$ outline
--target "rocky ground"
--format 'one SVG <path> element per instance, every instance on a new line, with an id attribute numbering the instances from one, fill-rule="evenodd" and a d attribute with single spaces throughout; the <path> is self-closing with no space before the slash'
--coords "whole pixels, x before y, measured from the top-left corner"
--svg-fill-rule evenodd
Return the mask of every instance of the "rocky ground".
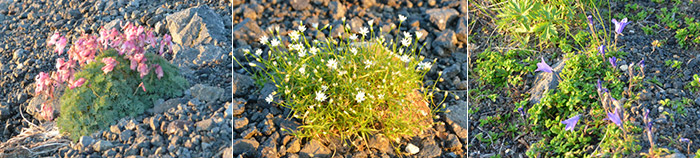
<path id="1" fill-rule="evenodd" d="M 0 157 L 127 157 L 131 156 L 154 157 L 220 157 L 231 156 L 232 120 L 232 100 L 230 96 L 232 88 L 232 49 L 231 45 L 232 13 L 229 1 L 200 0 L 194 1 L 159 1 L 155 0 L 111 1 L 104 0 L 90 1 L 65 0 L 53 1 L 40 0 L 26 1 L 0 0 L 0 96 L 0 141 L 4 142 L 0 148 Z M 45 126 L 51 123 L 37 120 L 34 93 L 34 77 L 41 71 L 47 72 L 55 69 L 55 60 L 59 56 L 46 47 L 46 40 L 55 30 L 72 40 L 84 33 L 97 33 L 101 27 L 118 27 L 120 22 L 134 22 L 154 29 L 158 35 L 170 34 L 174 38 L 173 54 L 166 56 L 179 67 L 192 86 L 182 97 L 171 99 L 164 99 L 154 103 L 154 107 L 145 114 L 133 118 L 129 117 L 119 121 L 108 130 L 101 131 L 89 136 L 84 136 L 78 141 L 70 141 L 63 144 L 49 152 L 34 152 L 37 145 L 33 144 L 64 137 L 46 138 L 46 133 L 40 137 L 36 135 L 27 137 L 28 131 L 38 129 L 29 125 L 35 124 Z M 19 138 L 24 142 L 20 144 L 9 144 L 9 142 Z M 27 121 L 23 120 L 20 110 Z"/>
<path id="2" fill-rule="evenodd" d="M 234 99 L 233 106 L 233 151 L 233 156 L 244 157 L 466 157 L 466 101 L 463 97 L 466 93 L 466 81 L 461 81 L 467 77 L 466 30 L 466 0 L 457 1 L 437 0 L 377 0 L 347 1 L 325 0 L 296 0 L 291 1 L 265 0 L 261 1 L 233 1 L 233 38 L 234 56 L 242 57 L 244 49 L 254 50 L 258 48 L 264 49 L 257 40 L 261 36 L 268 35 L 267 29 L 279 27 L 283 37 L 290 31 L 296 29 L 300 21 L 309 28 L 306 34 L 317 38 L 335 35 L 339 29 L 319 32 L 309 25 L 318 22 L 320 27 L 326 24 L 341 28 L 344 16 L 352 30 L 359 30 L 359 26 L 367 26 L 367 21 L 374 20 L 374 25 L 388 29 L 390 25 L 396 25 L 399 21 L 398 15 L 409 17 L 402 26 L 401 31 L 419 31 L 427 35 L 420 39 L 426 46 L 422 55 L 429 59 L 438 58 L 438 62 L 426 76 L 426 81 L 428 85 L 436 80 L 439 71 L 443 71 L 444 81 L 438 84 L 439 89 L 452 91 L 445 103 L 449 113 L 436 113 L 440 118 L 435 120 L 436 125 L 424 135 L 405 139 L 398 142 L 391 142 L 380 135 L 369 138 L 370 145 L 355 147 L 345 146 L 336 141 L 323 142 L 316 140 L 297 139 L 282 129 L 295 131 L 300 122 L 294 119 L 286 119 L 289 109 L 266 104 L 263 99 L 275 87 L 255 88 L 249 75 L 238 65 L 234 63 L 233 86 Z M 408 153 L 407 149 L 419 151 Z M 435 99 L 443 99 L 440 95 Z"/>
<path id="3" fill-rule="evenodd" d="M 700 146 L 700 126 L 700 93 L 696 92 L 692 93 L 685 85 L 692 81 L 692 76 L 699 73 L 700 58 L 697 45 L 683 48 L 678 45 L 678 41 L 674 38 L 675 30 L 667 28 L 663 28 L 664 25 L 653 13 L 642 21 L 634 21 L 625 27 L 625 33 L 618 41 L 618 46 L 623 46 L 622 51 L 630 53 L 617 62 L 620 66 L 645 59 L 645 74 L 644 83 L 641 87 L 640 101 L 633 103 L 631 108 L 626 110 L 639 122 L 645 108 L 650 110 L 649 116 L 654 118 L 654 140 L 656 147 L 668 148 L 673 154 L 664 157 L 680 158 L 691 157 Z M 493 90 L 499 95 L 495 102 L 484 100 L 477 102 L 470 100 L 470 107 L 480 111 L 469 116 L 470 146 L 468 157 L 492 157 L 498 155 L 502 157 L 527 157 L 525 153 L 530 145 L 540 140 L 537 134 L 513 135 L 507 134 L 503 137 L 495 139 L 492 145 L 480 144 L 474 135 L 487 132 L 505 132 L 493 127 L 479 127 L 479 120 L 498 114 L 510 114 L 518 118 L 512 118 L 507 122 L 522 123 L 522 120 L 517 113 L 513 112 L 517 100 L 508 95 L 506 90 Z M 492 34 L 496 27 L 485 14 L 473 6 L 470 6 L 470 35 L 473 40 L 469 45 L 470 72 L 474 68 L 477 55 L 490 46 L 494 46 L 503 39 L 496 38 L 498 33 Z M 685 97 L 694 101 L 689 105 L 684 105 L 686 114 L 682 115 L 668 107 L 661 106 L 658 101 L 666 99 L 679 101 Z M 519 92 L 526 92 L 536 88 L 541 81 L 536 80 L 535 75 L 528 74 L 522 87 L 512 89 L 508 91 Z M 641 7 L 658 10 L 664 7 L 673 8 L 672 2 L 659 4 L 648 1 L 634 1 L 629 4 L 637 4 Z M 700 15 L 697 11 L 700 7 L 696 2 L 691 4 L 679 6 L 679 11 L 697 19 Z M 625 2 L 617 2 L 610 4 L 613 14 L 621 13 L 630 14 L 624 11 Z M 655 31 L 655 35 L 646 35 L 642 29 L 643 25 L 652 25 L 659 24 L 662 28 Z M 558 49 L 545 49 L 535 57 L 547 57 L 557 54 Z M 665 60 L 677 60 L 683 63 L 679 70 L 665 65 Z M 638 144 L 642 145 L 642 152 L 648 152 L 650 144 L 644 135 Z M 476 80 L 469 80 L 470 88 L 492 89 L 492 86 L 480 86 Z M 689 148 L 692 154 L 687 154 L 687 143 L 681 143 L 677 140 L 682 136 L 693 141 Z M 666 41 L 661 47 L 653 49 L 651 44 L 653 40 Z M 546 61 L 550 64 L 555 64 L 562 61 L 561 53 L 552 61 Z M 652 79 L 657 79 L 659 84 L 651 83 Z M 603 29 L 601 25 L 597 25 L 597 29 Z M 608 10 L 607 6 L 601 10 Z M 634 155 L 630 157 L 639 157 L 639 155 Z M 486 29 L 488 32 L 479 32 Z M 625 82 L 629 79 L 621 79 Z M 682 21 L 682 18 L 675 18 Z"/>

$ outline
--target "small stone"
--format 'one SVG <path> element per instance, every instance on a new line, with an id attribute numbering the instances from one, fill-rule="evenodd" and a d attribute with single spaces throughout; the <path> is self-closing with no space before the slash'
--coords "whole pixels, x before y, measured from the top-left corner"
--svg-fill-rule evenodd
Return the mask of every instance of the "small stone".
<path id="1" fill-rule="evenodd" d="M 245 127 L 248 123 L 249 122 L 247 118 L 245 117 L 241 117 L 243 118 L 239 118 L 235 120 L 234 121 L 234 129 L 239 130 Z"/>
<path id="2" fill-rule="evenodd" d="M 246 130 L 241 133 L 241 137 L 243 137 L 245 139 L 249 139 L 256 135 L 259 135 L 259 133 L 256 127 L 254 126 L 250 127 L 250 128 Z"/>
<path id="3" fill-rule="evenodd" d="M 456 135 L 452 134 L 449 134 L 447 140 L 445 140 L 444 145 L 447 150 L 452 151 L 458 151 L 462 146 L 462 145 Z"/>
<path id="4" fill-rule="evenodd" d="M 233 73 L 232 80 L 233 95 L 239 97 L 248 95 L 251 89 L 254 85 L 254 83 L 251 77 L 246 75 L 235 73 Z"/>
<path id="5" fill-rule="evenodd" d="M 319 141 L 315 139 L 313 139 L 307 143 L 304 147 L 304 148 L 299 151 L 299 157 L 306 158 L 314 158 L 312 157 L 326 158 L 331 157 L 332 151 L 325 146 Z"/>
<path id="6" fill-rule="evenodd" d="M 448 67 L 443 70 L 443 75 L 445 79 L 450 79 L 450 80 L 455 77 L 455 76 L 461 72 L 460 67 L 458 64 L 453 64 L 452 66 Z"/>
<path id="7" fill-rule="evenodd" d="M 194 97 L 205 102 L 210 103 L 216 102 L 224 93 L 224 89 L 222 88 L 209 86 L 200 84 L 196 84 L 196 85 L 190 88 L 190 91 Z"/>
<path id="8" fill-rule="evenodd" d="M 222 152 L 223 155 L 222 158 L 233 158 L 233 151 L 232 147 L 229 147 L 222 150 L 223 154 Z"/>
<path id="9" fill-rule="evenodd" d="M 333 1 L 329 3 L 329 8 L 331 16 L 333 19 L 338 20 L 345 16 L 346 12 L 346 9 L 344 5 L 340 2 L 336 1 Z M 333 36 L 335 36 L 334 34 Z"/>
<path id="10" fill-rule="evenodd" d="M 455 51 L 456 47 L 457 39 L 456 34 L 451 29 L 447 29 L 449 30 L 442 31 L 437 38 L 433 41 L 432 45 L 433 49 L 438 55 L 442 57 L 446 57 L 450 55 L 451 53 Z"/>
<path id="11" fill-rule="evenodd" d="M 410 143 L 405 147 L 405 151 L 412 155 L 413 155 L 419 152 L 420 150 L 419 148 L 411 143 Z"/>
<path id="12" fill-rule="evenodd" d="M 233 141 L 233 155 L 238 155 L 245 152 L 253 152 L 257 150 L 259 146 L 259 143 L 254 139 L 237 139 Z"/>
<path id="13" fill-rule="evenodd" d="M 120 130 L 119 126 L 115 125 L 111 125 L 110 128 L 110 132 L 117 134 L 120 134 L 121 132 L 121 128 Z"/>
<path id="14" fill-rule="evenodd" d="M 94 141 L 95 140 L 91 137 L 87 136 L 81 136 L 79 140 L 79 145 L 81 145 L 83 147 L 87 147 L 91 145 Z"/>
<path id="15" fill-rule="evenodd" d="M 627 71 L 628 67 L 628 65 L 624 64 L 620 66 L 620 68 L 623 72 L 626 71 Z"/>
<path id="16" fill-rule="evenodd" d="M 442 152 L 441 148 L 436 144 L 434 140 L 430 139 L 425 139 L 427 140 L 423 140 L 422 145 L 422 152 L 421 150 L 417 157 L 426 158 L 434 158 L 439 156 Z"/>
<path id="17" fill-rule="evenodd" d="M 214 119 L 207 119 L 205 120 L 199 121 L 196 123 L 197 129 L 196 127 L 197 131 L 208 131 L 217 124 L 212 120 Z"/>
<path id="18" fill-rule="evenodd" d="M 134 131 L 130 130 L 124 130 L 120 135 L 120 139 L 122 142 L 126 142 L 129 141 L 130 138 L 135 134 Z"/>
<path id="19" fill-rule="evenodd" d="M 290 4 L 294 10 L 301 11 L 308 9 L 311 5 L 310 6 L 309 0 L 291 0 L 290 3 Z"/>
<path id="20" fill-rule="evenodd" d="M 290 153 L 296 153 L 300 151 L 301 145 L 300 146 L 301 142 L 301 141 L 296 138 L 293 138 L 286 146 L 286 151 Z"/>
<path id="21" fill-rule="evenodd" d="M 459 15 L 459 11 L 458 13 L 455 9 L 450 8 L 444 9 L 446 8 L 436 8 L 434 9 L 430 9 L 425 12 L 428 16 L 429 17 L 429 21 L 435 25 L 439 30 L 445 30 L 450 21 L 456 18 L 457 15 Z"/>
<path id="22" fill-rule="evenodd" d="M 1 103 L 0 104 L 0 119 L 6 119 L 10 117 L 12 113 L 10 110 L 11 110 L 9 104 L 8 104 L 4 102 L 3 102 Z"/>
<path id="23" fill-rule="evenodd" d="M 111 142 L 103 140 L 101 140 L 97 141 L 93 146 L 93 149 L 99 152 L 105 151 L 114 147 L 114 146 Z"/>

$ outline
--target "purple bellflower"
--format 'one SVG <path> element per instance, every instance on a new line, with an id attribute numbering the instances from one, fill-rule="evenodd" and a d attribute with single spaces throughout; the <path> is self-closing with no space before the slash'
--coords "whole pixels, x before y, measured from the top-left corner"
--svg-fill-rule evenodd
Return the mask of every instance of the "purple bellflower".
<path id="1" fill-rule="evenodd" d="M 616 57 L 611 57 L 610 56 L 609 61 L 613 67 L 616 67 L 616 60 L 617 62 Z"/>
<path id="2" fill-rule="evenodd" d="M 521 116 L 526 116 L 526 114 L 524 110 L 522 109 L 524 108 L 518 108 L 519 113 L 520 111 Z"/>
<path id="3" fill-rule="evenodd" d="M 622 34 L 622 32 L 627 24 L 631 23 L 626 21 L 628 21 L 627 18 L 625 18 L 623 19 L 622 20 L 618 22 L 616 19 L 612 19 L 613 24 L 614 22 L 615 28 L 615 32 L 618 34 Z"/>
<path id="4" fill-rule="evenodd" d="M 600 80 L 598 78 L 596 86 L 598 92 L 602 91 L 602 85 Z"/>
<path id="5" fill-rule="evenodd" d="M 565 130 L 566 130 L 569 131 L 567 130 L 573 131 L 574 128 L 579 120 L 580 116 L 581 115 L 577 115 L 573 117 L 568 119 L 561 122 L 562 124 L 566 124 Z"/>
<path id="6" fill-rule="evenodd" d="M 645 66 L 645 60 L 643 59 L 637 64 L 641 66 L 640 67 L 644 68 Z"/>
<path id="7" fill-rule="evenodd" d="M 622 128 L 622 122 L 620 117 L 618 113 L 618 109 L 616 108 L 615 107 L 614 113 L 610 113 L 610 112 L 607 113 L 607 117 L 606 119 L 610 120 L 617 125 Z"/>
<path id="8" fill-rule="evenodd" d="M 536 64 L 538 68 L 535 71 L 535 72 L 540 71 L 551 73 L 552 73 L 552 68 L 546 63 L 545 62 L 543 58 L 541 58 L 541 62 Z"/>
<path id="9" fill-rule="evenodd" d="M 604 45 L 602 45 L 598 47 L 598 52 L 600 55 L 601 53 L 604 58 L 605 56 L 605 52 L 606 54 L 605 49 L 606 51 L 606 46 Z"/>
<path id="10" fill-rule="evenodd" d="M 590 25 L 593 25 L 593 20 L 591 15 L 589 15 L 587 16 L 588 22 Z"/>
<path id="11" fill-rule="evenodd" d="M 690 142 L 690 140 L 686 138 L 681 137 L 679 140 L 681 142 L 686 142 L 686 143 Z"/>

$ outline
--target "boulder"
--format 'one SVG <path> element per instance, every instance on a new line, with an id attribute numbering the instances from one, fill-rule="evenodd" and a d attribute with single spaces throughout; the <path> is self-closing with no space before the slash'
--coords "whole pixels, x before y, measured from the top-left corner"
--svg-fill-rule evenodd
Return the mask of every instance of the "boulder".
<path id="1" fill-rule="evenodd" d="M 189 47 L 194 47 L 203 44 L 218 44 L 223 45 L 228 41 L 226 38 L 226 30 L 223 23 L 223 19 L 216 13 L 206 5 L 199 5 L 201 6 L 189 8 L 172 14 L 166 17 L 167 27 L 172 37 L 174 43 Z"/>
<path id="2" fill-rule="evenodd" d="M 332 151 L 329 149 L 319 141 L 315 139 L 314 139 L 310 141 L 305 145 L 304 145 L 303 149 L 301 149 L 299 153 L 299 157 L 304 158 L 311 158 L 315 157 L 322 158 L 327 158 L 331 157 Z"/>
<path id="3" fill-rule="evenodd" d="M 455 51 L 456 47 L 457 39 L 455 32 L 450 29 L 449 29 L 440 33 L 438 37 L 432 42 L 432 48 L 439 56 L 444 57 L 451 55 L 451 53 Z"/>
<path id="4" fill-rule="evenodd" d="M 429 21 L 435 25 L 439 30 L 445 30 L 450 21 L 455 19 L 459 14 L 460 13 L 456 10 L 451 8 L 437 8 L 433 9 L 430 9 L 425 12 L 428 16 Z"/>

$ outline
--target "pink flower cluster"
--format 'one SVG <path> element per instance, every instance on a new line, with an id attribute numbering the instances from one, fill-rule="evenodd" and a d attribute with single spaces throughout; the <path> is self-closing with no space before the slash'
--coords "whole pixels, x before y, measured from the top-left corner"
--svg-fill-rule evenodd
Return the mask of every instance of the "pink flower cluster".
<path id="1" fill-rule="evenodd" d="M 65 82 L 70 89 L 82 86 L 87 80 L 83 78 L 75 80 L 74 75 L 78 66 L 83 66 L 92 62 L 95 60 L 95 54 L 100 51 L 113 48 L 131 62 L 130 69 L 138 71 L 141 78 L 145 77 L 150 72 L 150 68 L 154 69 L 159 80 L 163 75 L 163 71 L 160 65 L 154 64 L 149 67 L 145 53 L 148 48 L 159 49 L 159 56 L 171 49 L 172 42 L 170 36 L 166 34 L 159 41 L 152 30 L 130 23 L 126 23 L 126 25 L 120 24 L 124 33 L 119 32 L 116 28 L 109 29 L 102 29 L 99 33 L 99 38 L 97 35 L 85 34 L 78 38 L 68 51 L 68 61 L 63 58 L 58 58 L 56 62 L 56 67 L 57 71 L 49 73 L 41 72 L 35 77 L 36 85 L 35 91 L 36 95 L 44 93 L 48 94 L 50 98 L 54 98 L 53 95 L 54 89 Z M 61 55 L 67 45 L 67 41 L 66 37 L 60 36 L 56 31 L 47 42 L 48 46 L 55 45 L 54 51 Z M 102 69 L 105 74 L 111 72 L 119 62 L 110 56 L 101 60 L 105 65 Z M 53 118 L 53 108 L 44 102 L 42 105 L 42 115 L 50 120 Z M 143 81 L 139 86 L 146 91 Z"/>

